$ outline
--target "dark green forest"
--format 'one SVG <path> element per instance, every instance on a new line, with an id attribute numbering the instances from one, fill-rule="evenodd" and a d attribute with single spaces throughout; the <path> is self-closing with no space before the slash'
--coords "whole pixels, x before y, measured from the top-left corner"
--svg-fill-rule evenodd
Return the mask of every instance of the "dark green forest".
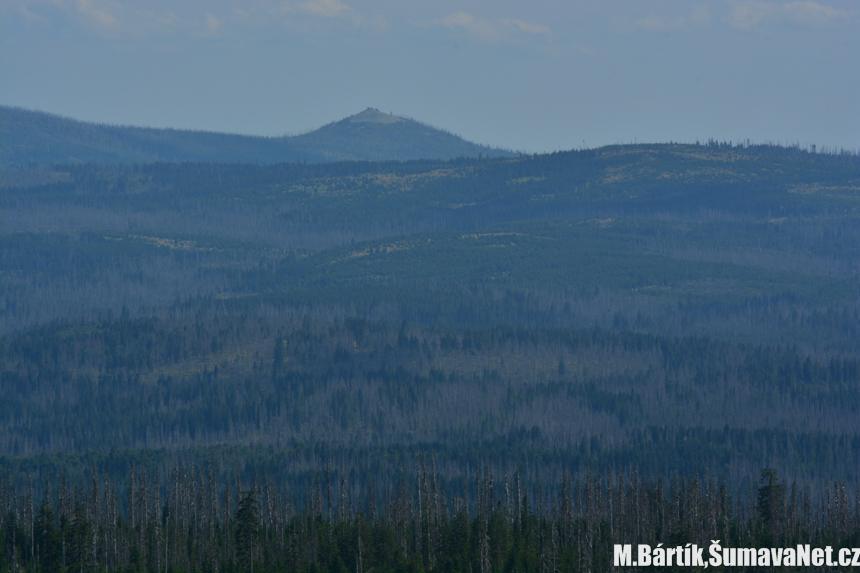
<path id="1" fill-rule="evenodd" d="M 4 570 L 245 571 L 253 553 L 258 571 L 607 571 L 613 543 L 706 543 L 721 538 L 724 547 L 858 544 L 860 464 L 860 157 L 853 153 L 713 142 L 701 144 L 623 145 L 534 156 L 369 162 L 34 164 L 0 172 L 0 473 Z M 56 542 L 71 551 L 59 562 Z"/>
<path id="2" fill-rule="evenodd" d="M 852 548 L 860 542 L 859 497 L 851 494 L 843 481 L 827 485 L 819 499 L 812 496 L 809 488 L 785 483 L 774 469 L 763 469 L 758 479 L 736 497 L 712 476 L 676 474 L 647 478 L 637 471 L 600 474 L 590 471 L 574 478 L 564 472 L 560 483 L 527 486 L 519 468 L 501 475 L 480 467 L 457 483 L 446 483 L 438 477 L 435 458 L 419 454 L 413 469 L 390 484 L 371 481 L 363 488 L 327 466 L 304 486 L 301 506 L 264 473 L 249 481 L 220 482 L 211 462 L 203 466 L 185 462 L 153 470 L 144 459 L 130 466 L 129 477 L 121 482 L 93 471 L 87 484 L 70 483 L 64 473 L 55 484 L 45 481 L 40 502 L 32 480 L 17 491 L 0 481 L 0 507 L 6 517 L 0 525 L 0 568 L 19 571 L 219 571 L 298 572 L 495 571 L 554 572 L 627 570 L 638 557 L 638 543 L 654 547 L 653 567 L 633 567 L 661 570 L 758 570 L 809 570 L 810 566 L 828 564 L 847 572 L 858 569 Z M 625 544 L 630 560 L 622 561 Z"/>

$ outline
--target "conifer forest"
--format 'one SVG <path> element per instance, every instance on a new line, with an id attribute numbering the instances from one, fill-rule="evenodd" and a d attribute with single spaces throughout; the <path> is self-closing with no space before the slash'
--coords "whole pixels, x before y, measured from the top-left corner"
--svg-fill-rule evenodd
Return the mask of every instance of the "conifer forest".
<path id="1" fill-rule="evenodd" d="M 860 490 L 860 156 L 852 152 L 711 141 L 697 144 L 622 145 L 538 155 L 501 153 L 442 160 L 307 162 L 153 162 L 4 164 L 0 176 L 0 572 L 542 573 L 617 571 L 647 567 L 675 570 L 805 570 L 816 566 L 818 547 L 833 552 L 832 570 L 860 571 Z M 137 139 L 121 148 L 133 157 Z"/>

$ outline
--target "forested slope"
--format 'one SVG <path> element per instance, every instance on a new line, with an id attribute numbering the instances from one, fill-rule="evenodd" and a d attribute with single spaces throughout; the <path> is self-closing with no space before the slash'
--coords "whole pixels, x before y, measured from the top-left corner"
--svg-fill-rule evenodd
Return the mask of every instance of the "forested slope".
<path id="1" fill-rule="evenodd" d="M 409 119 L 395 117 L 370 109 L 300 136 L 262 137 L 189 130 L 163 129 L 97 124 L 70 119 L 51 114 L 0 105 L 0 168 L 61 164 L 120 164 L 149 163 L 158 161 L 269 164 L 283 162 L 325 162 L 351 160 L 449 159 L 459 157 L 510 156 L 514 153 L 471 143 L 449 133 Z"/>
<path id="2" fill-rule="evenodd" d="M 480 464 L 511 472 L 519 461 L 532 477 L 610 467 L 658 474 L 707 468 L 736 490 L 767 466 L 809 485 L 860 478 L 860 298 L 860 158 L 850 154 L 815 154 L 794 148 L 711 144 L 622 146 L 516 158 L 260 165 L 207 163 L 32 167 L 0 174 L 0 451 L 11 474 L 84 473 L 92 465 L 111 476 L 143 452 L 168 468 L 176 459 L 215 460 L 222 475 L 249 474 L 266 467 L 281 484 L 302 484 L 328 461 L 363 485 L 372 474 L 390 486 L 421 450 L 435 454 L 441 479 L 457 480 Z"/>

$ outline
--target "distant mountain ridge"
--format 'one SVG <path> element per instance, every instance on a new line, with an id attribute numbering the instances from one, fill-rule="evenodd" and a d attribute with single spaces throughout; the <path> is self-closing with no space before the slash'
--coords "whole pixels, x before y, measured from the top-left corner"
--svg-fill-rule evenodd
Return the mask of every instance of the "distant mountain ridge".
<path id="1" fill-rule="evenodd" d="M 303 161 L 312 163 L 357 160 L 379 161 L 471 157 L 515 156 L 513 152 L 471 143 L 455 135 L 411 119 L 390 115 L 371 108 L 303 135 L 278 137 L 252 136 L 200 131 L 105 125 L 75 120 L 48 113 L 0 105 L 0 167 L 20 167 L 32 164 L 120 163 L 183 162 L 275 163 Z"/>

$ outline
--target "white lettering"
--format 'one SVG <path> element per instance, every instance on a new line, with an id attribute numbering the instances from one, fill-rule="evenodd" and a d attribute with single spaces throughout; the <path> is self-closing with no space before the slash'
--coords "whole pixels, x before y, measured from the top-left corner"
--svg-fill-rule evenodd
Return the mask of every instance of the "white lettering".
<path id="1" fill-rule="evenodd" d="M 631 567 L 631 544 L 614 544 L 614 563 L 615 567 Z M 643 546 L 640 544 L 640 555 Z"/>
<path id="2" fill-rule="evenodd" d="M 722 554 L 721 549 L 720 540 L 712 540 L 709 549 L 709 554 L 710 556 L 709 563 L 711 566 L 718 567 L 722 565 Z"/>
<path id="3" fill-rule="evenodd" d="M 771 554 L 772 562 L 774 566 L 778 567 L 782 565 L 783 553 L 783 548 L 771 548 Z"/>
<path id="4" fill-rule="evenodd" d="M 784 555 L 784 565 L 788 567 L 794 567 L 796 564 L 796 554 L 795 549 L 791 548 L 786 548 Z"/>
<path id="5" fill-rule="evenodd" d="M 738 551 L 737 565 L 748 566 L 755 566 L 757 561 L 756 556 L 756 550 L 751 548 L 739 548 Z"/>
<path id="6" fill-rule="evenodd" d="M 725 566 L 735 566 L 737 562 L 736 557 L 737 557 L 736 548 L 723 548 L 723 562 Z"/>
<path id="7" fill-rule="evenodd" d="M 824 563 L 824 551 L 820 548 L 814 548 L 812 551 L 812 565 L 816 567 L 821 567 Z"/>

